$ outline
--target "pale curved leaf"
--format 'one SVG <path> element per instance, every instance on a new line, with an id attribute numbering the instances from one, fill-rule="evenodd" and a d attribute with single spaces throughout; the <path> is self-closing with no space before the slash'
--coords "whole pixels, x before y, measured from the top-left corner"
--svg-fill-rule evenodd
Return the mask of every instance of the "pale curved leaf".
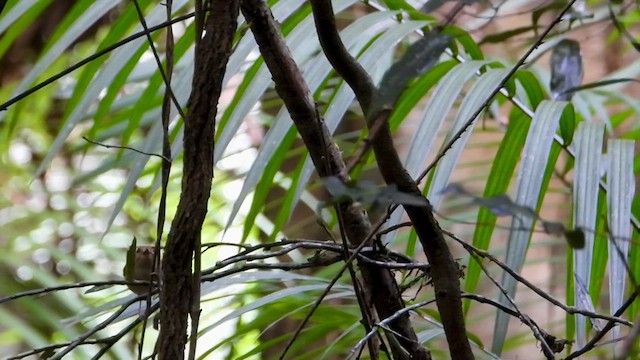
<path id="1" fill-rule="evenodd" d="M 602 154 L 604 131 L 604 125 L 595 123 L 581 122 L 578 127 L 574 144 L 576 151 L 573 200 L 573 214 L 575 227 L 591 230 L 585 232 L 585 249 L 574 249 L 574 268 L 568 270 L 573 270 L 575 274 L 585 281 L 586 286 L 590 286 L 593 250 L 594 246 L 594 232 L 598 207 L 598 200 L 599 182 L 602 175 Z M 586 335 L 585 316 L 576 315 L 576 345 L 581 348 L 586 342 Z M 574 288 L 576 299 L 580 296 L 578 287 Z"/>
<path id="2" fill-rule="evenodd" d="M 263 139 L 256 158 L 244 181 L 243 186 L 234 204 L 227 222 L 226 229 L 230 226 L 235 218 L 244 200 L 249 193 L 253 191 L 260 180 L 270 159 L 276 152 L 292 125 L 291 119 L 284 106 L 279 112 L 271 128 Z M 385 28 L 384 24 L 389 22 L 387 13 L 374 13 L 359 19 L 341 32 L 346 47 L 350 48 L 360 43 L 362 47 L 369 38 L 374 36 Z M 322 54 L 309 62 L 305 69 L 305 77 L 311 90 L 315 92 L 331 69 L 329 63 Z M 335 102 L 325 117 L 329 119 L 333 119 L 343 116 L 335 112 L 340 109 L 345 109 L 344 102 L 349 104 L 353 101 L 354 95 L 350 96 L 338 96 L 336 101 L 341 100 L 341 106 L 336 106 Z M 304 169 L 310 173 L 312 168 L 306 165 Z M 303 176 L 308 179 L 311 174 Z M 300 191 L 305 188 L 301 185 Z M 337 125 L 336 121 L 332 122 Z"/>
<path id="3" fill-rule="evenodd" d="M 635 141 L 625 140 L 609 139 L 607 154 L 609 159 L 607 175 L 608 190 L 607 195 L 608 220 L 609 228 L 608 260 L 609 268 L 609 300 L 610 314 L 614 315 L 624 302 L 626 280 L 629 267 L 628 257 L 632 232 L 631 223 L 631 207 L 635 192 L 635 180 L 633 172 L 634 146 Z M 617 339 L 620 331 L 619 327 L 614 327 L 612 337 Z"/>
<path id="4" fill-rule="evenodd" d="M 563 112 L 567 106 L 566 102 L 543 101 L 537 108 L 529 130 L 522 154 L 515 192 L 514 201 L 518 205 L 534 209 L 538 208 L 544 177 L 548 175 L 545 170 L 547 166 L 553 141 Z M 518 273 L 524 264 L 529 242 L 536 219 L 531 217 L 513 217 L 507 245 L 505 264 Z M 498 312 L 496 318 L 492 348 L 492 352 L 500 355 L 505 339 L 510 316 L 503 312 Z M 510 297 L 514 298 L 517 282 L 513 278 L 504 273 L 501 284 Z M 499 301 L 504 305 L 510 306 L 507 300 L 502 294 Z"/>
<path id="5" fill-rule="evenodd" d="M 427 197 L 430 201 L 434 209 L 438 209 L 442 200 L 441 190 L 445 188 L 462 152 L 475 125 L 476 119 L 471 119 L 471 116 L 487 101 L 491 91 L 497 87 L 507 74 L 508 69 L 491 69 L 478 78 L 463 100 L 457 115 L 444 141 L 445 144 L 452 140 L 454 135 L 466 125 L 468 121 L 472 120 L 471 124 L 463 134 L 456 141 L 440 161 L 436 168 L 432 179 Z"/>

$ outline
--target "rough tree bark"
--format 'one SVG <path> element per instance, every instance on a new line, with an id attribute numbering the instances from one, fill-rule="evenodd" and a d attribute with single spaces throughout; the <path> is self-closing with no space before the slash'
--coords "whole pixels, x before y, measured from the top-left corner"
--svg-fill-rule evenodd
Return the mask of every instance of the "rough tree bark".
<path id="1" fill-rule="evenodd" d="M 344 161 L 339 150 L 320 115 L 310 91 L 297 65 L 293 59 L 268 6 L 261 0 L 243 0 L 242 11 L 250 25 L 264 59 L 274 79 L 276 90 L 284 102 L 310 154 L 316 169 L 321 177 L 336 176 L 345 182 L 349 180 L 346 174 Z M 404 307 L 396 282 L 389 270 L 360 264 L 360 268 L 364 279 L 364 290 L 372 300 L 380 318 L 386 318 Z M 419 343 L 407 315 L 400 317 L 390 325 L 392 329 L 398 336 L 390 344 L 394 359 L 430 359 L 430 354 Z M 358 245 L 365 240 L 373 228 L 363 210 L 351 203 L 344 202 L 339 205 L 344 220 L 347 237 L 352 245 Z"/>
<path id="2" fill-rule="evenodd" d="M 377 90 L 365 69 L 348 53 L 339 36 L 335 23 L 334 13 L 330 0 L 311 0 L 312 7 L 320 42 L 325 54 L 335 69 L 353 89 L 367 119 L 367 125 L 373 137 L 371 141 L 380 171 L 386 183 L 397 185 L 398 190 L 418 196 L 422 196 L 421 191 L 401 163 L 393 142 L 388 124 L 389 110 L 373 110 L 373 103 Z M 436 301 L 449 346 L 451 357 L 455 359 L 474 359 L 467 337 L 462 306 L 458 267 L 450 252 L 438 223 L 429 207 L 405 206 L 405 210 L 409 216 L 431 267 L 431 274 L 435 291 Z"/>
<path id="3" fill-rule="evenodd" d="M 201 233 L 201 229 L 207 210 L 207 203 L 209 199 L 213 174 L 214 127 L 218 101 L 222 90 L 222 82 L 231 50 L 239 13 L 239 4 L 237 0 L 216 0 L 211 2 L 207 18 L 204 25 L 206 33 L 196 48 L 195 63 L 189 112 L 184 124 L 184 164 L 181 195 L 177 211 L 173 221 L 166 245 L 162 265 L 161 324 L 159 340 L 159 359 L 176 360 L 183 359 L 187 336 L 187 321 L 193 299 L 193 286 L 192 259 Z"/>

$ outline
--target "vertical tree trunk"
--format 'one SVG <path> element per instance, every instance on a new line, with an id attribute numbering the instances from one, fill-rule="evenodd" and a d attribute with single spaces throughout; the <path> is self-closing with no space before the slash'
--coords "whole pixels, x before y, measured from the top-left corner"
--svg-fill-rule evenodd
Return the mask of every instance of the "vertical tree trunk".
<path id="1" fill-rule="evenodd" d="M 233 39 L 236 30 L 239 5 L 237 0 L 213 0 L 207 12 L 209 15 L 205 21 L 204 28 L 206 33 L 196 46 L 195 65 L 189 113 L 185 120 L 184 133 L 184 166 L 182 184 L 182 192 L 177 211 L 171 227 L 163 258 L 163 285 L 161 295 L 161 325 L 159 341 L 159 358 L 169 360 L 183 359 L 187 336 L 187 321 L 192 302 L 199 298 L 199 294 L 194 294 L 192 288 L 192 259 L 198 243 L 204 218 L 206 214 L 213 176 L 214 127 L 218 101 L 221 93 L 223 78 L 231 51 Z"/>

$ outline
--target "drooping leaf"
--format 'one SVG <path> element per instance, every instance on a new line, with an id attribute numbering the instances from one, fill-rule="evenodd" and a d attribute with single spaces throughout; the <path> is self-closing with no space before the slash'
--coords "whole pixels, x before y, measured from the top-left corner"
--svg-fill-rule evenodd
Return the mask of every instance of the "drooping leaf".
<path id="1" fill-rule="evenodd" d="M 49 359 L 55 355 L 56 353 L 54 349 L 48 349 L 41 353 L 40 358 L 44 360 Z"/>
<path id="2" fill-rule="evenodd" d="M 573 248 L 583 248 L 585 243 L 585 237 L 583 229 L 566 229 L 562 223 L 542 219 L 539 214 L 536 213 L 534 209 L 514 203 L 507 194 L 498 194 L 487 198 L 473 195 L 460 184 L 455 183 L 451 183 L 440 192 L 442 194 L 455 194 L 471 198 L 471 203 L 487 209 L 496 216 L 511 216 L 529 220 L 533 219 L 539 221 L 547 234 L 561 235 L 565 237 L 569 245 Z"/>
<path id="3" fill-rule="evenodd" d="M 394 204 L 398 204 L 414 206 L 423 207 L 429 206 L 429 202 L 425 198 L 421 197 L 415 195 L 402 192 L 398 190 L 396 185 L 392 184 L 381 189 L 378 195 L 377 202 L 381 205 Z"/>
<path id="4" fill-rule="evenodd" d="M 429 32 L 421 39 L 411 45 L 401 59 L 394 64 L 384 75 L 378 87 L 378 99 L 375 104 L 378 106 L 392 106 L 405 88 L 410 80 L 424 73 L 434 65 L 439 59 L 443 52 L 448 46 L 451 40 L 450 36 L 441 34 L 437 32 Z"/>
<path id="5" fill-rule="evenodd" d="M 626 281 L 630 267 L 629 258 L 629 250 L 631 246 L 632 227 L 631 222 L 631 208 L 636 186 L 633 170 L 634 146 L 636 142 L 628 140 L 610 139 L 608 143 L 607 153 L 609 158 L 607 173 L 607 183 L 608 187 L 607 200 L 609 235 L 608 247 L 609 287 L 609 303 L 610 313 L 614 314 L 623 304 L 625 295 Z M 616 326 L 612 331 L 614 339 L 618 337 L 620 329 Z"/>
<path id="6" fill-rule="evenodd" d="M 331 196 L 329 203 L 333 204 L 345 201 L 357 202 L 366 207 L 374 207 L 378 208 L 388 206 L 392 204 L 398 204 L 416 206 L 429 206 L 429 202 L 424 198 L 411 194 L 400 192 L 395 184 L 379 187 L 371 183 L 364 181 L 360 183 L 354 183 L 346 184 L 336 177 L 324 177 L 322 181 Z"/>
<path id="7" fill-rule="evenodd" d="M 564 102 L 543 101 L 538 107 L 533 118 L 522 154 L 514 199 L 516 204 L 533 209 L 538 209 L 542 196 L 546 190 L 550 173 L 549 169 L 553 167 L 555 161 L 553 143 L 559 121 L 566 106 Z M 519 271 L 524 264 L 533 227 L 537 218 L 527 217 L 512 218 L 507 247 L 505 262 L 510 268 Z M 506 313 L 498 312 L 494 328 L 494 336 L 492 346 L 492 351 L 498 354 L 502 351 L 510 318 Z M 516 281 L 512 277 L 504 275 L 501 284 L 511 297 L 515 297 L 516 289 Z M 505 305 L 509 303 L 505 297 L 501 295 L 500 302 Z"/>
<path id="8" fill-rule="evenodd" d="M 574 226 L 587 229 L 595 229 L 599 207 L 598 195 L 602 166 L 602 151 L 604 132 L 604 124 L 581 122 L 578 127 L 575 143 L 576 152 L 573 199 L 573 208 Z M 585 282 L 585 286 L 589 288 L 591 281 L 590 277 L 593 265 L 594 247 L 594 232 L 590 231 L 585 233 L 585 248 L 573 250 L 574 261 L 573 268 L 567 270 L 576 274 Z M 580 347 L 586 343 L 586 317 L 577 314 L 575 318 L 576 326 L 576 344 Z M 579 299 L 578 287 L 574 287 L 575 299 Z"/>

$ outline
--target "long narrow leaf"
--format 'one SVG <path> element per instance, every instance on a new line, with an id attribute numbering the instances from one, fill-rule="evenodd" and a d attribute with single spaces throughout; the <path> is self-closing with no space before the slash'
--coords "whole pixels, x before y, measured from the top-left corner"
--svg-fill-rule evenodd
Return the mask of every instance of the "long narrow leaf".
<path id="1" fill-rule="evenodd" d="M 428 102 L 419 119 L 419 124 L 411 141 L 408 153 L 405 162 L 405 167 L 411 176 L 415 178 L 419 175 L 424 165 L 432 147 L 436 136 L 446 117 L 467 81 L 472 78 L 481 67 L 488 63 L 483 61 L 468 61 L 457 66 L 450 70 L 440 81 L 438 85 L 431 95 Z M 392 226 L 399 223 L 404 213 L 403 209 L 398 209 L 390 216 L 389 225 Z M 395 239 L 395 232 L 386 235 L 387 239 Z"/>
<path id="2" fill-rule="evenodd" d="M 532 209 L 536 209 L 538 204 L 542 186 L 544 182 L 545 172 L 555 133 L 567 103 L 559 102 L 543 101 L 536 110 L 534 117 L 531 123 L 522 155 L 514 198 L 514 202 L 518 205 Z M 511 223 L 506 254 L 505 263 L 514 271 L 519 272 L 524 263 L 531 235 L 536 218 L 514 216 Z M 494 329 L 492 352 L 500 354 L 504 344 L 510 316 L 503 312 L 498 312 Z M 504 274 L 501 284 L 510 297 L 514 297 L 517 283 L 512 277 Z M 508 306 L 506 298 L 501 295 L 500 302 Z"/>
<path id="3" fill-rule="evenodd" d="M 474 84 L 465 97 L 461 105 L 455 120 L 450 129 L 448 134 L 445 138 L 445 143 L 448 143 L 456 133 L 466 125 L 473 113 L 487 101 L 488 95 L 502 80 L 507 75 L 508 69 L 492 69 L 483 74 Z M 445 188 L 463 150 L 464 149 L 474 127 L 476 119 L 473 119 L 473 122 L 458 140 L 454 144 L 440 161 L 436 169 L 431 182 L 428 195 L 429 200 L 434 208 L 438 209 L 443 197 L 441 190 Z"/>
<path id="4" fill-rule="evenodd" d="M 512 177 L 525 142 L 530 123 L 530 119 L 525 114 L 518 110 L 515 110 L 510 117 L 507 131 L 504 136 L 494 160 L 488 177 L 483 195 L 484 198 L 489 198 L 497 195 L 506 193 L 510 180 Z M 482 207 L 479 210 L 476 223 L 477 223 L 474 233 L 473 244 L 477 248 L 485 250 L 489 248 L 490 241 L 495 227 L 497 217 L 488 208 Z M 470 259 L 466 276 L 465 291 L 469 293 L 475 292 L 482 270 L 477 263 Z M 465 312 L 468 310 L 471 303 L 469 299 L 465 299 Z"/>
<path id="5" fill-rule="evenodd" d="M 601 175 L 601 164 L 604 129 L 604 125 L 595 123 L 581 122 L 578 127 L 575 144 L 576 155 L 573 203 L 574 224 L 577 228 L 590 229 L 595 229 L 596 217 L 598 206 L 598 198 L 599 182 Z M 594 231 L 585 231 L 585 238 L 586 246 L 582 249 L 574 249 L 574 265 L 572 270 L 578 276 L 585 281 L 586 285 L 590 286 L 590 279 L 594 242 Z M 576 322 L 576 345 L 581 348 L 586 342 L 586 320 L 584 316 L 577 315 L 575 318 Z M 579 298 L 578 288 L 575 287 L 575 299 Z"/>
<path id="6" fill-rule="evenodd" d="M 610 312 L 612 316 L 622 304 L 624 300 L 625 287 L 628 265 L 628 256 L 632 231 L 630 219 L 631 213 L 631 205 L 635 192 L 635 181 L 633 173 L 634 141 L 626 140 L 612 140 L 608 140 L 608 148 L 609 168 L 607 174 L 607 181 L 609 188 L 607 194 L 609 234 L 609 255 L 608 259 L 609 265 L 609 294 Z M 613 327 L 612 338 L 617 339 L 620 331 L 619 327 Z"/>

